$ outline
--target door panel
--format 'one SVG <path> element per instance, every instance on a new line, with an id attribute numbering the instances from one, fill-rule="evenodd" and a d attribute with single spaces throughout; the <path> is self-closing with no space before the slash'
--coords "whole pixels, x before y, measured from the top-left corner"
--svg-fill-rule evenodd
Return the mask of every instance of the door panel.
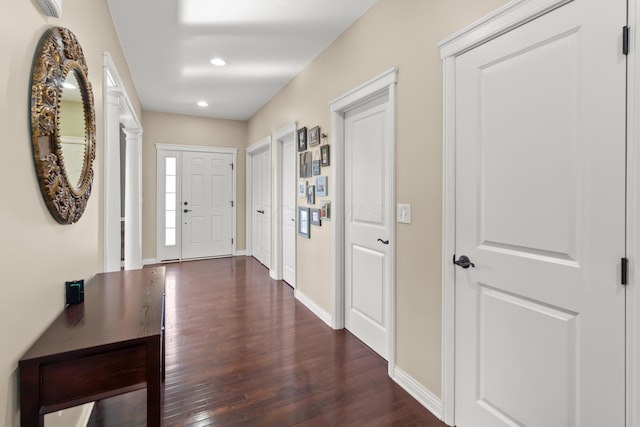
<path id="1" fill-rule="evenodd" d="M 456 268 L 455 411 L 456 426 L 623 426 L 625 413 L 625 346 L 624 287 L 619 285 L 619 261 L 625 252 L 625 62 L 620 51 L 620 30 L 625 22 L 626 7 L 624 1 L 603 2 L 586 0 L 567 4 L 457 57 L 456 62 L 456 253 L 469 256 L 476 268 Z"/>
<path id="2" fill-rule="evenodd" d="M 392 138 L 388 95 L 369 102 L 365 105 L 347 113 L 345 117 L 345 212 L 345 327 L 384 358 L 388 356 L 388 307 L 390 283 L 390 254 L 388 243 L 392 225 L 391 221 L 393 201 L 389 200 L 390 182 Z"/>
<path id="3" fill-rule="evenodd" d="M 182 201 L 181 209 L 186 210 L 182 215 L 182 259 L 232 255 L 232 250 L 232 181 L 231 167 L 232 155 L 224 154 L 197 152 L 183 152 L 182 157 L 183 174 Z"/>

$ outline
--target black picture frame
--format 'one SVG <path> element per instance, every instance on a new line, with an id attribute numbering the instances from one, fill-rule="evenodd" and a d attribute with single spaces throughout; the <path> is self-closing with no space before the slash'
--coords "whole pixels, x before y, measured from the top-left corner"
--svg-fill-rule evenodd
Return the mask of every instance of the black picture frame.
<path id="1" fill-rule="evenodd" d="M 311 225 L 320 226 L 321 226 L 321 210 L 316 208 L 311 208 L 310 211 L 310 221 Z"/>
<path id="2" fill-rule="evenodd" d="M 308 130 L 308 146 L 312 146 L 319 145 L 320 143 L 320 130 L 319 126 L 316 126 Z"/>
<path id="3" fill-rule="evenodd" d="M 302 152 L 307 150 L 307 129 L 308 128 L 304 127 L 297 130 L 298 146 L 298 152 Z"/>
<path id="4" fill-rule="evenodd" d="M 298 207 L 298 234 L 303 237 L 310 238 L 310 209 L 307 207 Z"/>
<path id="5" fill-rule="evenodd" d="M 321 165 L 323 167 L 330 166 L 330 146 L 328 145 L 323 145 L 320 147 L 320 151 Z"/>

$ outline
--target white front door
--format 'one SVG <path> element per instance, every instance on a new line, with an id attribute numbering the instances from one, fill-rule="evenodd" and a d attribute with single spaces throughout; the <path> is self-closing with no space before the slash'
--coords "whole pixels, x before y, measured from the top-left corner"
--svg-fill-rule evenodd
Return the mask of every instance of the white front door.
<path id="1" fill-rule="evenodd" d="M 270 205 L 271 201 L 270 186 L 270 152 L 267 148 L 251 154 L 251 165 L 252 171 L 251 175 L 252 225 L 251 229 L 252 255 L 260 262 L 268 268 L 270 267 L 270 251 L 271 241 L 270 237 L 271 229 L 271 212 Z"/>
<path id="2" fill-rule="evenodd" d="M 385 359 L 389 353 L 389 312 L 391 259 L 389 242 L 393 225 L 393 200 L 390 200 L 393 164 L 391 164 L 393 144 L 393 134 L 389 96 L 387 94 L 346 113 L 345 118 L 345 327 Z"/>
<path id="3" fill-rule="evenodd" d="M 625 0 L 584 0 L 571 2 L 455 58 L 456 257 L 467 256 L 476 267 L 455 267 L 455 420 L 457 427 L 532 426 L 625 426 L 625 287 L 620 285 L 620 260 L 625 253 L 625 59 L 621 51 L 621 30 L 626 21 Z"/>
<path id="4" fill-rule="evenodd" d="M 182 152 L 182 203 L 179 207 L 182 211 L 182 258 L 184 259 L 232 255 L 232 215 L 233 211 L 232 178 L 232 168 L 233 158 L 231 154 L 208 153 L 202 152 Z"/>
<path id="5" fill-rule="evenodd" d="M 295 288 L 296 284 L 296 226 L 295 222 L 296 212 L 296 156 L 297 148 L 294 137 L 290 136 L 283 142 L 282 151 L 282 187 L 281 191 L 282 197 L 282 232 L 283 280 Z"/>

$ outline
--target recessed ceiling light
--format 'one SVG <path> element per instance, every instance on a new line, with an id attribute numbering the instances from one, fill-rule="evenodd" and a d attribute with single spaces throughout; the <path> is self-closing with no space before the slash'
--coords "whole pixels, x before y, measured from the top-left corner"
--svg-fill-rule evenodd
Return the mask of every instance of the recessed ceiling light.
<path id="1" fill-rule="evenodd" d="M 196 104 L 200 107 L 204 107 L 203 108 L 208 106 L 208 103 L 205 101 L 200 101 Z"/>
<path id="2" fill-rule="evenodd" d="M 210 63 L 216 66 L 224 66 L 226 65 L 226 61 L 221 58 L 218 57 L 211 59 Z"/>

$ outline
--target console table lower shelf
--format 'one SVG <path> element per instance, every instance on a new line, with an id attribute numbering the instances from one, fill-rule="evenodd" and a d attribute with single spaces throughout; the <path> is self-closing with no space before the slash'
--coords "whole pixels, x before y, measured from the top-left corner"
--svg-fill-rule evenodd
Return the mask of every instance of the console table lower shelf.
<path id="1" fill-rule="evenodd" d="M 85 302 L 73 305 L 64 310 L 19 361 L 21 426 L 43 426 L 45 414 L 147 387 L 147 426 L 161 426 L 161 387 L 164 362 L 164 293 L 165 271 L 163 266 L 130 271 L 98 274 L 85 285 Z"/>

